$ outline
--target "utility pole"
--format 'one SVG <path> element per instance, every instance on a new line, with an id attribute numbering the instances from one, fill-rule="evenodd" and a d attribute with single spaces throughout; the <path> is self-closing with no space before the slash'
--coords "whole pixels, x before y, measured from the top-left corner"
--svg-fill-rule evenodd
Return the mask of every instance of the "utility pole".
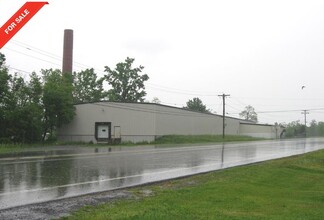
<path id="1" fill-rule="evenodd" d="M 304 110 L 300 113 L 303 114 L 304 114 L 304 119 L 305 133 L 305 139 L 306 137 L 306 126 L 307 120 L 306 119 L 306 115 L 310 113 L 306 110 Z"/>
<path id="2" fill-rule="evenodd" d="M 228 94 L 221 94 L 223 95 L 219 95 L 217 96 L 222 97 L 223 101 L 223 140 L 225 137 L 225 99 L 227 96 L 231 96 Z"/>

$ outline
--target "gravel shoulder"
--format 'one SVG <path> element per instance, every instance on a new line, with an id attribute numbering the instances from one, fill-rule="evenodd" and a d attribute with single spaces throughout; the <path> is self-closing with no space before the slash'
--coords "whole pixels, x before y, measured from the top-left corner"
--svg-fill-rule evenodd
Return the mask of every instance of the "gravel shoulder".
<path id="1" fill-rule="evenodd" d="M 34 220 L 57 219 L 67 216 L 71 213 L 85 206 L 92 206 L 99 205 L 105 203 L 123 199 L 130 199 L 136 197 L 130 191 L 126 190 L 116 190 L 114 191 L 110 191 L 99 193 L 86 195 L 78 197 L 74 197 L 41 203 L 11 208 L 3 210 L 0 210 L 0 219 L 13 220 Z"/>

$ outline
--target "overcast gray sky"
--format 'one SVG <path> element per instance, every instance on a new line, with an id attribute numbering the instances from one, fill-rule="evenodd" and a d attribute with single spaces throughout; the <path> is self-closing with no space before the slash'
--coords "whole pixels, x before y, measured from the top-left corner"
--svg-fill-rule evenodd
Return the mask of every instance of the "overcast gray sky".
<path id="1" fill-rule="evenodd" d="M 61 68 L 64 29 L 74 29 L 74 71 L 92 67 L 97 70 L 98 75 L 103 75 L 104 65 L 114 68 L 116 63 L 124 61 L 127 56 L 135 59 L 135 66 L 143 65 L 150 78 L 146 85 L 148 101 L 157 96 L 164 104 L 180 107 L 184 106 L 189 99 L 199 97 L 207 107 L 220 114 L 222 113 L 222 99 L 217 96 L 224 93 L 232 95 L 226 99 L 226 111 L 229 116 L 235 117 L 248 105 L 252 105 L 258 114 L 260 123 L 288 122 L 299 120 L 304 120 L 300 110 L 310 110 L 307 120 L 324 121 L 324 5 L 324 1 L 317 0 L 300 1 L 296 0 L 264 1 L 260 0 L 252 1 L 235 0 L 229 1 L 205 0 L 93 0 L 89 1 L 65 0 L 49 0 L 49 5 L 44 6 L 0 51 L 7 56 L 7 64 L 11 67 L 11 71 L 24 70 L 19 72 L 27 76 L 29 72 L 50 68 Z M 0 23 L 1 27 L 26 1 L 24 0 L 0 0 Z M 302 91 L 301 86 L 307 86 Z"/>

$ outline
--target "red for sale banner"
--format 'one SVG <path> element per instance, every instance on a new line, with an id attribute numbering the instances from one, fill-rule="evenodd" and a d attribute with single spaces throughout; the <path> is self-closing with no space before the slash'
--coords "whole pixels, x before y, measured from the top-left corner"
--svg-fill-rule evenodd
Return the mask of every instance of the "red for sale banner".
<path id="1" fill-rule="evenodd" d="M 48 2 L 26 2 L 0 29 L 0 49 L 21 29 L 41 8 L 46 4 L 48 4 Z"/>

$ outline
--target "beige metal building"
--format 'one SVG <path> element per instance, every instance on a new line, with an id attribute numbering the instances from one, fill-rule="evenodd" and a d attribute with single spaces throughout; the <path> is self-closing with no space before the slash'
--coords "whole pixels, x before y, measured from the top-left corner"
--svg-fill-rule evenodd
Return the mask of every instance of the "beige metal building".
<path id="1" fill-rule="evenodd" d="M 276 139 L 281 137 L 284 128 L 282 126 L 278 126 L 265 124 L 254 124 L 242 122 L 240 122 L 240 127 L 239 131 L 240 135 L 250 136 L 255 137 L 265 138 L 272 139 Z"/>
<path id="2" fill-rule="evenodd" d="M 75 105 L 76 109 L 76 114 L 72 122 L 58 129 L 58 139 L 64 141 L 77 141 L 98 143 L 103 142 L 108 142 L 114 140 L 120 140 L 123 142 L 139 142 L 146 141 L 150 142 L 155 140 L 155 138 L 165 135 L 205 135 L 203 134 L 217 135 L 222 134 L 222 116 L 213 114 L 195 112 L 179 108 L 164 105 L 149 103 L 131 103 L 109 102 L 95 102 Z M 253 123 L 240 119 L 230 117 L 226 117 L 226 134 L 231 135 L 246 135 L 255 137 L 274 138 L 278 137 L 275 127 L 271 125 L 261 125 Z"/>

